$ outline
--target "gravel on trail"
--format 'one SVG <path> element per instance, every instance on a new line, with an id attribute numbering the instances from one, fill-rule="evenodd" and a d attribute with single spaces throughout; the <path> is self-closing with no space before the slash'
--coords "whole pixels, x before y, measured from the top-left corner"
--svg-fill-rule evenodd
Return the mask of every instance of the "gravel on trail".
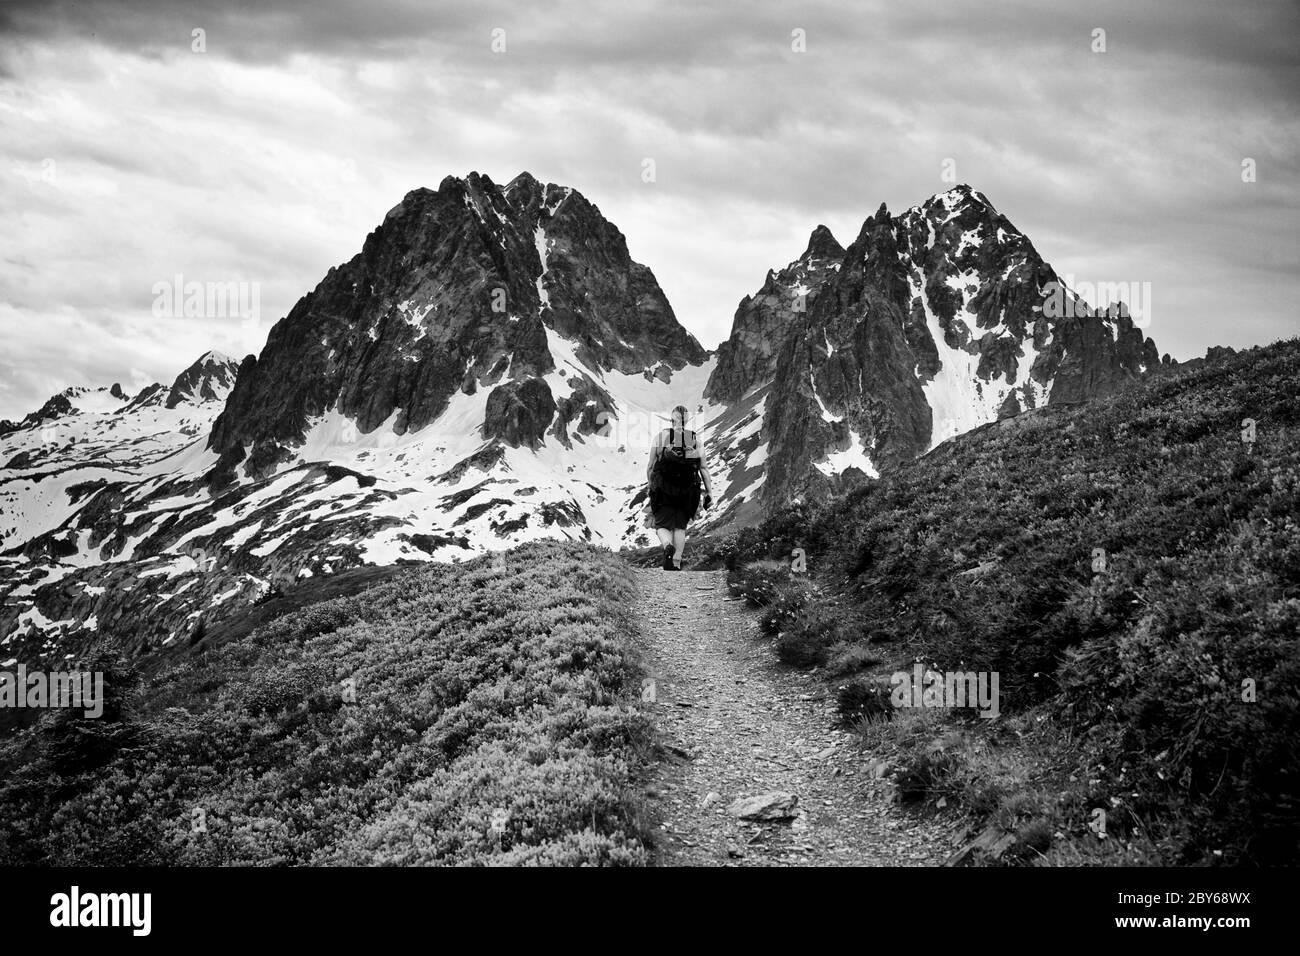
<path id="1" fill-rule="evenodd" d="M 819 675 L 781 665 L 758 628 L 757 615 L 727 593 L 725 571 L 689 572 L 634 569 L 638 587 L 635 610 L 643 625 L 642 649 L 654 685 L 643 688 L 642 705 L 653 713 L 667 752 L 648 783 L 649 794 L 661 816 L 657 865 L 818 866 L 938 866 L 952 853 L 954 833 L 934 820 L 909 813 L 892 802 L 883 763 L 861 749 L 854 734 L 836 727 L 834 691 Z"/>

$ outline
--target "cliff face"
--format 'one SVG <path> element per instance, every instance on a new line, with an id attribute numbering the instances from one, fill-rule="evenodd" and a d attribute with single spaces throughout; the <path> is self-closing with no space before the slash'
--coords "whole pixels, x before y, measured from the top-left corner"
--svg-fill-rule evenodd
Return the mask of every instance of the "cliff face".
<path id="1" fill-rule="evenodd" d="M 769 444 L 763 498 L 769 505 L 796 496 L 840 487 L 923 452 L 941 441 L 989 421 L 1051 402 L 1073 402 L 1109 393 L 1161 363 L 1156 347 L 1125 315 L 1095 314 L 1070 293 L 1028 240 L 977 191 L 962 185 L 894 217 L 883 206 L 867 221 L 837 268 L 828 269 L 806 314 L 791 318 L 771 376 L 763 433 Z"/>
<path id="2" fill-rule="evenodd" d="M 706 353 L 677 321 L 651 270 L 631 260 L 623 235 L 574 189 L 540 183 L 525 172 L 504 188 L 473 172 L 463 180 L 448 176 L 437 190 L 411 191 L 367 239 L 360 254 L 328 274 L 272 331 L 260 358 L 245 361 L 225 411 L 216 422 L 209 446 L 222 457 L 216 475 L 227 480 L 241 462 L 247 474 L 263 474 L 291 457 L 313 420 L 332 408 L 353 420 L 363 435 L 390 421 L 397 435 L 420 430 L 442 416 L 454 394 L 492 389 L 482 433 L 513 445 L 536 445 L 551 424 L 557 405 L 546 377 L 559 369 L 548 343 L 548 329 L 572 344 L 578 362 L 590 369 L 669 377 L 672 371 L 704 360 Z"/>
<path id="3" fill-rule="evenodd" d="M 825 226 L 819 225 L 813 233 L 803 254 L 780 271 L 770 270 L 762 287 L 753 295 L 743 298 L 736 311 L 730 336 L 718 349 L 717 362 L 706 389 L 706 397 L 719 402 L 734 402 L 756 385 L 770 382 L 775 376 L 781 349 L 789 335 L 800 324 L 816 301 L 822 288 L 840 267 L 845 251 Z"/>

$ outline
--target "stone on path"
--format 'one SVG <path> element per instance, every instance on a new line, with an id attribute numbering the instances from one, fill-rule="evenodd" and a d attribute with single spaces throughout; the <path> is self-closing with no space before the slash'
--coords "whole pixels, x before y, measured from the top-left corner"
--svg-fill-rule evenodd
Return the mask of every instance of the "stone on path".
<path id="1" fill-rule="evenodd" d="M 742 820 L 755 821 L 776 821 L 794 818 L 797 814 L 798 796 L 786 791 L 771 791 L 756 795 L 740 798 L 733 802 L 729 808 L 730 813 Z"/>

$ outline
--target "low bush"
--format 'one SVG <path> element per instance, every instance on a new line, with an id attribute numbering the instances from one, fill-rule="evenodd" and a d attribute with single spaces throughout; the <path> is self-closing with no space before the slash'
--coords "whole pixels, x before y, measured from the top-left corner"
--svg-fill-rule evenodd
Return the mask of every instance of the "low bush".
<path id="1" fill-rule="evenodd" d="M 752 607 L 764 608 L 773 603 L 781 591 L 791 585 L 792 577 L 789 563 L 770 560 L 758 560 L 749 562 L 728 572 L 728 592 L 734 597 L 742 598 Z"/>
<path id="2" fill-rule="evenodd" d="M 652 750 L 652 727 L 634 705 L 641 673 L 626 640 L 631 579 L 614 555 L 581 545 L 544 542 L 509 551 L 504 572 L 481 560 L 454 567 L 431 565 L 359 594 L 287 614 L 256 631 L 170 665 L 103 722 L 58 714 L 0 741 L 0 865 L 243 865 L 328 864 L 487 865 L 510 864 L 634 865 L 647 862 L 647 828 L 640 796 L 628 782 Z"/>
<path id="3" fill-rule="evenodd" d="M 740 589 L 777 628 L 782 659 L 801 664 L 828 664 L 837 676 L 875 665 L 879 673 L 855 676 L 839 693 L 841 715 L 882 740 L 907 791 L 977 814 L 992 814 L 1006 795 L 1032 794 L 1069 841 L 1054 841 L 1048 858 L 1067 861 L 1293 864 L 1300 859 L 1300 403 L 1300 339 L 1154 375 L 1117 395 L 1076 407 L 1055 406 L 966 434 L 838 499 L 792 508 L 738 534 L 734 557 Z M 896 737 L 874 690 L 882 676 L 919 658 L 943 669 L 999 673 L 1001 720 L 972 722 L 957 713 L 946 718 L 981 749 L 978 760 L 930 752 L 928 740 Z M 793 547 L 803 548 L 817 595 L 784 617 L 771 608 L 781 597 L 778 570 Z M 822 624 L 832 599 L 853 610 L 853 624 L 837 630 Z M 1103 809 L 1119 839 L 1093 835 L 1087 821 Z M 996 728 L 1030 713 L 1040 724 L 1009 737 Z M 1243 443 L 1240 423 L 1254 419 L 1257 439 Z"/>

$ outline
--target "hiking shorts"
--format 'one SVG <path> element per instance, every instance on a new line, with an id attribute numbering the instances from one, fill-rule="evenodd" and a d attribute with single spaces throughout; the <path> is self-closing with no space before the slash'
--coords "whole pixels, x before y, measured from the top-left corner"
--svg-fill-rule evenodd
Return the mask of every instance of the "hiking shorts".
<path id="1" fill-rule="evenodd" d="M 662 492 L 656 492 L 651 494 L 651 507 L 654 526 L 656 529 L 677 530 L 685 530 L 697 512 L 700 501 L 700 495 L 698 491 L 688 496 L 672 495 Z"/>

